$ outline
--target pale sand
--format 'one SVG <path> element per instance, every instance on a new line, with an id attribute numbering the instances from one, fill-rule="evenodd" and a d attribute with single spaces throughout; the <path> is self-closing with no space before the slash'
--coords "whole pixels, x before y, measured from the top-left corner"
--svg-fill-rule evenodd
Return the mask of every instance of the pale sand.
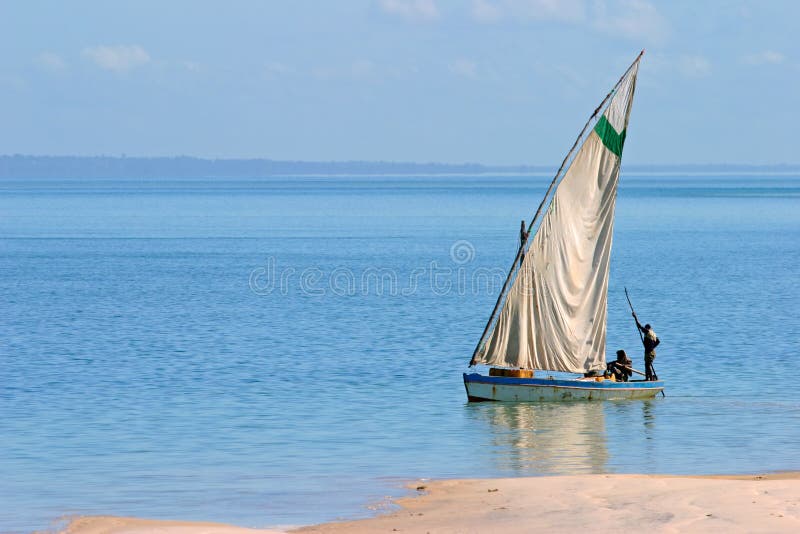
<path id="1" fill-rule="evenodd" d="M 800 473 L 729 477 L 697 477 L 626 475 L 590 475 L 500 479 L 454 480 L 418 483 L 424 487 L 420 495 L 397 500 L 401 509 L 390 514 L 358 521 L 330 523 L 293 530 L 298 533 L 468 533 L 589 532 L 646 531 L 650 533 L 687 532 L 800 532 Z M 119 518 L 89 518 L 74 520 L 65 532 L 69 534 L 264 534 L 270 531 L 246 529 L 203 523 L 151 521 Z"/>

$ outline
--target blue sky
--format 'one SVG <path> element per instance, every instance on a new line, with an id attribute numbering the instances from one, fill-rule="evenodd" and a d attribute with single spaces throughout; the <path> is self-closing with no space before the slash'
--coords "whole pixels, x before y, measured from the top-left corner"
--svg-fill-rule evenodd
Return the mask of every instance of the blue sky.
<path id="1" fill-rule="evenodd" d="M 630 163 L 800 163 L 794 131 L 800 102 L 800 2 L 593 0 L 457 0 L 127 1 L 0 1 L 0 153 L 228 157 L 261 157 L 277 159 L 472 162 L 491 164 L 556 164 L 589 114 L 641 48 L 646 48 L 624 157 Z"/>

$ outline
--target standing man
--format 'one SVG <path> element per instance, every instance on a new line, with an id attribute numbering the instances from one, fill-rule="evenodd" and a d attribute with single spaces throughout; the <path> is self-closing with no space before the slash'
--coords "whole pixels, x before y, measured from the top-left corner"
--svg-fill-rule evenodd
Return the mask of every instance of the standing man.
<path id="1" fill-rule="evenodd" d="M 656 356 L 655 348 L 659 345 L 660 341 L 655 333 L 649 324 L 641 325 L 634 311 L 633 316 L 636 322 L 637 327 L 643 335 L 643 341 L 645 353 L 644 357 L 645 361 L 645 373 L 647 381 L 653 381 L 658 379 L 653 368 L 653 362 Z"/>

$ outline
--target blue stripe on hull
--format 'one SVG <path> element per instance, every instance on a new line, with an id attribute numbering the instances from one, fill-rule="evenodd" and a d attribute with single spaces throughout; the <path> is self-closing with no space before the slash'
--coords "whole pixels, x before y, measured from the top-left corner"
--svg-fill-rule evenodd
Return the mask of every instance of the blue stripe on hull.
<path id="1" fill-rule="evenodd" d="M 652 398 L 664 389 L 664 383 L 660 381 L 639 381 L 625 382 L 578 380 L 539 378 L 521 378 L 486 376 L 476 373 L 468 374 L 464 373 L 463 377 L 469 401 L 489 400 L 502 401 L 540 401 L 641 399 Z"/>

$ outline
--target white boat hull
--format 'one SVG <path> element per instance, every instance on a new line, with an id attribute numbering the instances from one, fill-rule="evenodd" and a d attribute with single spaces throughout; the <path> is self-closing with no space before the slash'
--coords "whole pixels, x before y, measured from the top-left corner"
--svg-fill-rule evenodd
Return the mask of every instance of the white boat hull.
<path id="1" fill-rule="evenodd" d="M 654 397 L 664 389 L 664 383 L 660 381 L 644 381 L 616 382 L 608 380 L 598 381 L 591 379 L 572 379 L 568 380 L 545 378 L 521 378 L 486 376 L 475 373 L 463 375 L 469 401 L 543 402 L 547 401 L 648 399 Z"/>

